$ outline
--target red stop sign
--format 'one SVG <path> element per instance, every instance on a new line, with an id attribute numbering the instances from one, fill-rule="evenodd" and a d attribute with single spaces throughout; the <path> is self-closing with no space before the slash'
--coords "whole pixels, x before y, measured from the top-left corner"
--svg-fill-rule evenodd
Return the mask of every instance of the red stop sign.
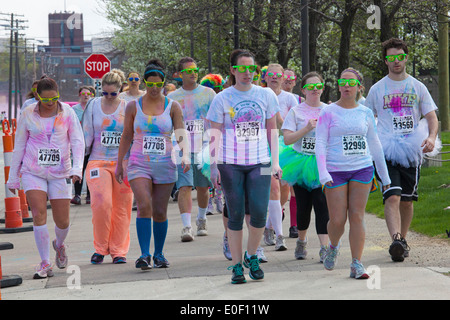
<path id="1" fill-rule="evenodd" d="M 103 54 L 91 54 L 85 61 L 84 65 L 85 71 L 86 74 L 93 79 L 100 79 L 104 76 L 103 75 L 111 71 L 111 63 L 109 59 Z"/>

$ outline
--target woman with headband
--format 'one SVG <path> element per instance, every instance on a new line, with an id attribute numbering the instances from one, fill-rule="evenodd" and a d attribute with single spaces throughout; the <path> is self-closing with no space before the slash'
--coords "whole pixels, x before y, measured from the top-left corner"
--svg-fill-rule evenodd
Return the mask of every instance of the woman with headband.
<path id="1" fill-rule="evenodd" d="M 130 243 L 130 235 L 129 230 L 132 206 L 132 192 L 129 186 L 117 182 L 114 176 L 121 137 L 124 127 L 126 101 L 119 98 L 119 92 L 124 76 L 120 70 L 114 69 L 102 77 L 102 91 L 103 97 L 91 100 L 83 114 L 82 123 L 86 144 L 86 152 L 89 156 L 89 161 L 86 170 L 86 180 L 90 191 L 94 240 L 94 247 L 95 251 L 91 258 L 91 264 L 98 264 L 102 263 L 105 255 L 111 255 L 114 264 L 125 263 Z"/>
<path id="2" fill-rule="evenodd" d="M 135 267 L 144 270 L 151 268 L 150 242 L 153 230 L 154 241 L 153 266 L 157 268 L 164 268 L 169 267 L 169 263 L 163 254 L 163 250 L 168 228 L 167 211 L 169 198 L 174 185 L 177 180 L 177 166 L 172 157 L 172 147 L 171 137 L 174 130 L 177 141 L 187 141 L 181 109 L 180 105 L 175 101 L 167 98 L 163 94 L 165 75 L 162 63 L 158 60 L 154 59 L 149 61 L 145 71 L 143 79 L 147 89 L 145 95 L 128 103 L 125 114 L 124 129 L 119 148 L 117 166 L 115 174 L 117 180 L 121 185 L 126 179 L 122 162 L 126 154 L 130 150 L 128 165 L 128 180 L 135 196 L 138 211 L 136 221 L 137 236 L 141 251 L 141 256 L 135 261 Z M 182 145 L 183 155 L 181 165 L 186 172 L 190 168 L 188 146 Z"/>
<path id="3" fill-rule="evenodd" d="M 333 270 L 336 264 L 342 237 L 347 219 L 350 225 L 349 238 L 352 260 L 350 267 L 350 277 L 358 279 L 365 279 L 370 278 L 361 262 L 365 239 L 365 232 L 364 219 L 365 209 L 374 178 L 374 160 L 377 172 L 383 182 L 383 188 L 387 188 L 391 182 L 389 177 L 382 147 L 377 134 L 374 116 L 371 110 L 358 103 L 362 78 L 358 71 L 352 68 L 348 68 L 342 72 L 338 83 L 341 96 L 338 101 L 321 110 L 316 130 L 316 156 L 320 182 L 324 187 L 329 212 L 328 233 L 330 243 L 323 262 L 326 270 Z"/>

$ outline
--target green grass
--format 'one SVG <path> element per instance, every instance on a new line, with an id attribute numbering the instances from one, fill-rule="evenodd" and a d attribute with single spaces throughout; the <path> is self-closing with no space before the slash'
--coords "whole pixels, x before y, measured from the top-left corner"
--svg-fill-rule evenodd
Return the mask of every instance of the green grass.
<path id="1" fill-rule="evenodd" d="M 418 190 L 419 200 L 414 203 L 414 217 L 410 229 L 431 237 L 443 238 L 447 238 L 446 230 L 450 230 L 450 210 L 443 210 L 450 205 L 450 187 L 446 188 L 440 187 L 443 185 L 450 185 L 450 162 L 443 162 L 441 167 L 422 167 Z M 366 211 L 374 214 L 381 218 L 384 218 L 384 207 L 382 201 L 381 192 L 378 190 L 370 195 Z M 450 144 L 450 132 L 442 132 L 440 136 L 443 144 Z M 450 154 L 443 154 L 442 159 L 450 159 Z M 441 151 L 450 151 L 450 146 L 446 146 Z"/>

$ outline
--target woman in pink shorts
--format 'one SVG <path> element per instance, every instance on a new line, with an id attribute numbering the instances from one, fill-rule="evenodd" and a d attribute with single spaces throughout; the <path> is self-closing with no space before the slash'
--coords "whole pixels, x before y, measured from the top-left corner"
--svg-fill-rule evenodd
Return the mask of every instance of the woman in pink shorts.
<path id="1" fill-rule="evenodd" d="M 40 81 L 37 87 L 38 102 L 28 108 L 24 109 L 19 120 L 15 138 L 15 146 L 7 186 L 13 194 L 16 189 L 20 189 L 20 175 L 22 175 L 22 186 L 32 211 L 35 241 L 42 261 L 35 270 L 34 278 L 39 279 L 54 276 L 49 256 L 50 246 L 50 238 L 47 226 L 47 198 L 51 204 L 55 226 L 56 239 L 51 243 L 56 251 L 56 264 L 58 268 L 65 268 L 68 262 L 64 242 L 68 233 L 70 220 L 69 215 L 70 201 L 72 197 L 72 183 L 81 180 L 84 155 L 84 140 L 80 123 L 75 113 L 69 105 L 59 102 L 58 86 L 53 79 L 47 78 Z M 73 164 L 71 164 L 71 150 L 73 157 Z"/>

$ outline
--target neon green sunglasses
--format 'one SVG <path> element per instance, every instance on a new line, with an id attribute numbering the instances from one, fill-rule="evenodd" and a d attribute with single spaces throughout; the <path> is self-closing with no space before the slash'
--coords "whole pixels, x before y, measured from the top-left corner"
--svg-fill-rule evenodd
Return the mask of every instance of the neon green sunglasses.
<path id="1" fill-rule="evenodd" d="M 59 93 L 56 97 L 48 98 L 41 98 L 39 94 L 38 95 L 38 96 L 42 103 L 44 103 L 55 102 L 59 100 L 60 96 Z"/>
<path id="2" fill-rule="evenodd" d="M 251 73 L 256 72 L 257 66 L 255 65 L 236 65 L 238 66 L 233 66 L 233 68 L 238 70 L 238 72 L 243 73 L 245 73 L 247 69 Z"/>
<path id="3" fill-rule="evenodd" d="M 360 85 L 361 85 L 359 81 L 360 80 L 354 79 L 338 79 L 338 85 L 340 86 L 344 86 L 348 83 L 349 86 L 352 87 L 353 87 L 359 84 Z"/>
<path id="4" fill-rule="evenodd" d="M 147 87 L 152 88 L 154 86 L 158 87 L 156 88 L 161 88 L 163 87 L 165 82 L 164 81 L 162 82 L 147 82 L 145 79 L 144 81 Z"/>
<path id="5" fill-rule="evenodd" d="M 199 68 L 189 68 L 181 70 L 181 74 L 183 72 L 186 72 L 186 74 L 198 73 L 199 72 Z"/>
<path id="6" fill-rule="evenodd" d="M 318 91 L 319 90 L 323 89 L 324 85 L 324 83 L 308 83 L 310 84 L 306 84 L 302 87 L 305 88 L 310 91 L 314 90 L 315 87 Z"/>
<path id="7" fill-rule="evenodd" d="M 407 56 L 407 54 L 399 54 L 397 55 L 388 55 L 384 58 L 386 58 L 388 62 L 393 62 L 397 59 L 399 61 L 404 61 Z"/>

